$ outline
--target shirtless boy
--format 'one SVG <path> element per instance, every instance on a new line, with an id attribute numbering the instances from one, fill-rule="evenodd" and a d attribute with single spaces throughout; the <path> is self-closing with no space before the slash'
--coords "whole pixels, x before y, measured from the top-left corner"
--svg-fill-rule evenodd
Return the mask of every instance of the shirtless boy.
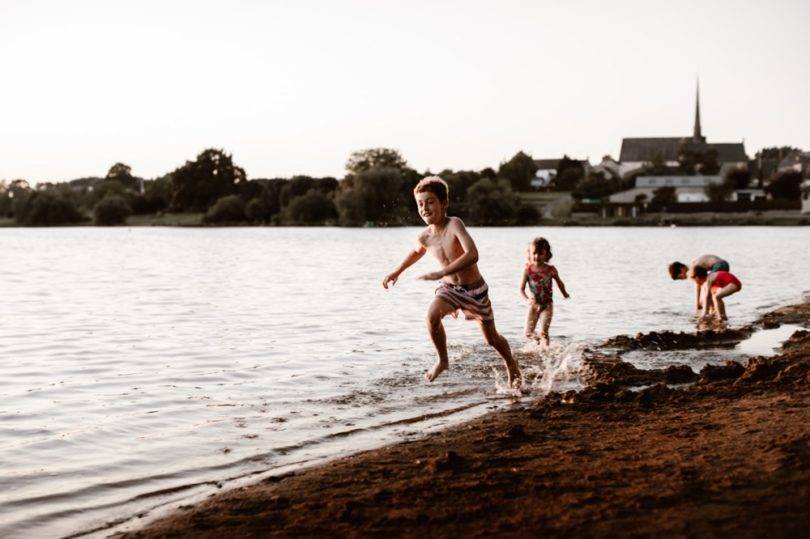
<path id="1" fill-rule="evenodd" d="M 670 264 L 668 270 L 670 275 L 673 280 L 680 280 L 690 278 L 694 280 L 695 276 L 695 268 L 700 267 L 705 269 L 709 274 L 721 271 L 730 272 L 729 262 L 715 255 L 705 254 L 698 257 L 691 262 L 689 266 L 677 261 Z M 696 281 L 696 310 L 699 311 L 704 308 L 701 299 L 701 285 Z"/>
<path id="2" fill-rule="evenodd" d="M 446 216 L 449 203 L 447 184 L 438 176 L 430 176 L 421 180 L 414 189 L 419 214 L 428 226 L 418 236 L 417 244 L 393 272 L 385 277 L 382 283 L 387 290 L 389 284 L 394 285 L 402 272 L 422 258 L 428 251 L 437 258 L 442 267 L 440 271 L 424 274 L 418 279 L 441 282 L 427 311 L 427 327 L 438 356 L 437 362 L 425 375 L 426 381 L 431 382 L 448 367 L 446 337 L 441 318 L 449 314 L 457 315 L 457 311 L 463 312 L 466 318 L 477 321 L 486 342 L 495 348 L 503 359 L 506 368 L 509 387 L 515 387 L 521 383 L 519 367 L 512 356 L 509 344 L 496 330 L 493 311 L 488 295 L 488 287 L 477 268 L 478 252 L 474 242 L 459 218 Z"/>

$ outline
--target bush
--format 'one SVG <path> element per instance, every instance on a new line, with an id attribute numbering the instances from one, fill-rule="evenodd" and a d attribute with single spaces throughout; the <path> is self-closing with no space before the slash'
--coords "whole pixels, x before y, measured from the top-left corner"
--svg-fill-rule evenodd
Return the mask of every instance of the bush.
<path id="1" fill-rule="evenodd" d="M 339 214 L 339 221 L 341 225 L 348 226 L 360 226 L 365 222 L 366 217 L 363 198 L 361 194 L 357 189 L 351 188 L 341 190 L 337 197 L 337 207 Z"/>
<path id="2" fill-rule="evenodd" d="M 322 224 L 328 220 L 333 220 L 337 218 L 337 210 L 332 200 L 323 194 L 314 190 L 310 190 L 307 194 L 292 199 L 285 212 L 287 221 L 292 224 Z"/>
<path id="3" fill-rule="evenodd" d="M 253 197 L 247 204 L 245 208 L 245 215 L 250 222 L 266 222 L 270 219 L 271 215 L 269 207 L 261 197 Z"/>
<path id="4" fill-rule="evenodd" d="M 540 213 L 534 205 L 523 204 L 518 208 L 516 218 L 517 224 L 522 226 L 535 225 L 539 222 L 541 217 Z"/>
<path id="5" fill-rule="evenodd" d="M 800 186 L 803 180 L 801 173 L 794 170 L 787 170 L 777 174 L 765 188 L 766 193 L 770 194 L 774 199 L 799 200 L 801 195 L 801 190 Z"/>
<path id="6" fill-rule="evenodd" d="M 74 198 L 67 194 L 54 191 L 35 191 L 21 203 L 19 207 L 15 206 L 15 219 L 21 224 L 37 226 L 43 226 L 78 223 L 84 220 L 84 216 L 82 215 Z"/>
<path id="7" fill-rule="evenodd" d="M 474 224 L 481 225 L 507 225 L 512 223 L 516 213 L 517 201 L 515 196 L 506 180 L 493 181 L 485 178 L 480 180 L 470 187 L 468 194 L 469 215 Z"/>
<path id="8" fill-rule="evenodd" d="M 101 226 L 108 226 L 125 224 L 127 217 L 132 214 L 132 209 L 123 197 L 119 195 L 107 195 L 97 203 L 94 209 L 94 224 Z"/>
<path id="9" fill-rule="evenodd" d="M 218 199 L 214 205 L 208 209 L 203 220 L 207 223 L 236 223 L 245 221 L 245 203 L 238 195 L 228 195 Z"/>

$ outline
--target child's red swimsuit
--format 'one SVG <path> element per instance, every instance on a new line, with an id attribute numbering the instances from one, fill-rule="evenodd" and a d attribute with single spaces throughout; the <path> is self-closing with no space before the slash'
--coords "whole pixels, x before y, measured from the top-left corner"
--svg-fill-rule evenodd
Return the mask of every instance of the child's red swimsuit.
<path id="1" fill-rule="evenodd" d="M 731 273 L 727 271 L 718 271 L 714 273 L 715 276 L 712 284 L 712 288 L 722 288 L 730 284 L 734 284 L 741 289 L 742 285 L 738 278 Z"/>
<path id="2" fill-rule="evenodd" d="M 552 290 L 552 279 L 558 275 L 555 267 L 547 264 L 542 267 L 537 271 L 533 269 L 531 264 L 527 262 L 526 266 L 529 288 L 533 294 L 535 302 L 541 311 L 553 303 Z"/>

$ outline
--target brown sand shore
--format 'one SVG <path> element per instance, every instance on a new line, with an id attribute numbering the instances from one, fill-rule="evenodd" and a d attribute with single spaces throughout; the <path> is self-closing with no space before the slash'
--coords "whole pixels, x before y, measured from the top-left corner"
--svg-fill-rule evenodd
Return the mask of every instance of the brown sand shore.
<path id="1" fill-rule="evenodd" d="M 417 440 L 370 451 L 212 497 L 198 505 L 186 507 L 125 537 L 403 536 L 645 536 L 795 537 L 810 534 L 810 331 L 797 331 L 774 358 L 751 358 L 746 365 L 731 363 L 694 373 L 687 367 L 643 372 L 620 360 L 620 352 L 627 349 L 715 347 L 738 341 L 757 329 L 789 322 L 810 327 L 810 301 L 768 313 L 757 325 L 729 332 L 688 334 L 658 333 L 611 339 L 605 347 L 589 352 L 585 365 L 590 386 L 579 393 L 554 394 L 512 410 L 494 413 L 458 427 Z M 630 392 L 628 385 L 648 384 L 645 389 Z M 672 383 L 694 382 L 673 390 Z"/>

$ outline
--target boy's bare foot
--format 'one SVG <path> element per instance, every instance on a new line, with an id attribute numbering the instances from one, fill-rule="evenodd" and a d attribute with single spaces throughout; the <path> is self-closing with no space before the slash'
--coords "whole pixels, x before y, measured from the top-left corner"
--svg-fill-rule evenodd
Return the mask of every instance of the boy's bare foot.
<path id="1" fill-rule="evenodd" d="M 437 361 L 435 365 L 429 370 L 424 374 L 426 382 L 431 382 L 437 378 L 448 366 L 448 363 L 440 361 Z"/>

